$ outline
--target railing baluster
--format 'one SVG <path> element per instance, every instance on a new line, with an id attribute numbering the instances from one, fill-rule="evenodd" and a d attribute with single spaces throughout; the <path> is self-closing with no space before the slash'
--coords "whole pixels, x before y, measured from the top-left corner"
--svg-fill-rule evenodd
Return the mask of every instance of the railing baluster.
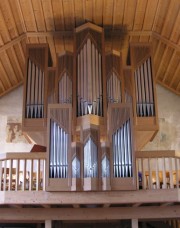
<path id="1" fill-rule="evenodd" d="M 149 184 L 149 189 L 152 189 L 152 177 L 151 164 L 151 158 L 148 158 L 148 167 L 149 177 L 148 186 Z"/>
<path id="2" fill-rule="evenodd" d="M 144 167 L 144 160 L 145 159 L 141 158 L 141 162 L 142 172 L 142 185 L 143 189 L 146 189 L 146 179 Z"/>
<path id="3" fill-rule="evenodd" d="M 2 165 L 2 161 L 0 161 L 0 192 L 2 190 L 2 186 L 3 176 L 2 177 L 3 170 Z"/>
<path id="4" fill-rule="evenodd" d="M 172 158 L 167 159 L 169 160 L 169 170 L 170 184 L 170 188 L 174 188 L 173 180 L 173 176 L 172 163 Z"/>
<path id="5" fill-rule="evenodd" d="M 175 158 L 175 165 L 176 179 L 176 188 L 179 188 L 179 158 Z"/>
<path id="6" fill-rule="evenodd" d="M 30 168 L 29 181 L 29 191 L 32 191 L 33 187 L 33 159 L 31 159 L 30 162 Z"/>
<path id="7" fill-rule="evenodd" d="M 19 185 L 19 159 L 17 159 L 16 162 L 16 175 L 15 184 L 16 182 L 15 187 L 15 191 L 16 191 L 20 190 L 18 189 Z"/>
<path id="8" fill-rule="evenodd" d="M 12 189 L 12 170 L 13 160 L 10 159 L 9 162 L 9 184 L 8 182 L 9 186 L 8 184 L 8 190 L 11 191 Z"/>
<path id="9" fill-rule="evenodd" d="M 163 156 L 162 160 L 163 158 L 163 165 L 162 163 L 163 167 L 162 166 L 163 169 L 163 189 L 166 189 L 167 188 L 166 179 L 166 168 L 165 159 Z"/>
<path id="10" fill-rule="evenodd" d="M 159 176 L 159 162 L 157 161 L 159 161 L 157 157 L 156 159 L 156 188 L 159 189 L 160 189 L 160 185 Z"/>
<path id="11" fill-rule="evenodd" d="M 4 184 L 3 187 L 3 191 L 6 191 L 6 187 L 7 173 L 7 160 L 5 160 L 4 163 L 4 170 L 3 183 Z"/>
<path id="12" fill-rule="evenodd" d="M 139 189 L 139 170 L 140 172 L 139 167 L 139 159 L 136 159 L 136 174 L 137 178 L 136 179 L 137 189 Z"/>
<path id="13" fill-rule="evenodd" d="M 37 168 L 36 181 L 36 191 L 40 190 L 39 189 L 40 183 L 40 161 L 41 160 L 37 159 Z"/>

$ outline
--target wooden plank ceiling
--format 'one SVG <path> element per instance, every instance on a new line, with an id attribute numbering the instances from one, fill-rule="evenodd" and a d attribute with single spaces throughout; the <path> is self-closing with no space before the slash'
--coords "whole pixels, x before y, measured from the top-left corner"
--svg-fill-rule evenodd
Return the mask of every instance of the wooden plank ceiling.
<path id="1" fill-rule="evenodd" d="M 0 97 L 19 85 L 23 82 L 25 66 L 25 53 L 26 43 L 41 43 L 48 42 L 49 44 L 54 66 L 56 65 L 56 54 L 64 50 L 72 50 L 72 33 L 74 28 L 88 21 L 104 27 L 106 36 L 106 50 L 113 48 L 122 52 L 124 64 L 126 63 L 129 42 L 152 42 L 154 49 L 154 61 L 156 77 L 156 81 L 180 96 L 180 0 L 4 0 L 0 0 Z"/>

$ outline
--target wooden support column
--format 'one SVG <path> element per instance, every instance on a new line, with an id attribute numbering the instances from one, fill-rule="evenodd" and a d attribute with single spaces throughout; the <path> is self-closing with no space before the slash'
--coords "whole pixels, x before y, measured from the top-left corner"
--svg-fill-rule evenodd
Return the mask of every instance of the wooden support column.
<path id="1" fill-rule="evenodd" d="M 52 228 L 52 220 L 46 220 L 45 223 L 45 228 Z"/>
<path id="2" fill-rule="evenodd" d="M 131 227 L 134 228 L 138 228 L 138 219 L 131 219 Z"/>

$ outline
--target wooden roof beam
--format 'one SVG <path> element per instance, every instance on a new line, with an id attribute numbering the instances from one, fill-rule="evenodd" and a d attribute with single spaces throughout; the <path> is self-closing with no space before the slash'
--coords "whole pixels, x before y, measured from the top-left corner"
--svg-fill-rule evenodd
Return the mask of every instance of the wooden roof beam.
<path id="1" fill-rule="evenodd" d="M 155 32 L 152 32 L 152 36 L 157 39 L 160 40 L 162 41 L 160 42 L 163 42 L 167 45 L 173 48 L 174 50 L 175 48 L 177 52 L 180 51 L 180 46 L 177 44 L 176 44 L 168 39 L 159 34 Z"/>
<path id="2" fill-rule="evenodd" d="M 26 34 L 25 33 L 23 34 L 9 42 L 3 45 L 0 49 L 0 53 L 7 50 L 8 49 L 13 46 L 13 45 L 18 43 L 22 40 L 26 38 Z"/>

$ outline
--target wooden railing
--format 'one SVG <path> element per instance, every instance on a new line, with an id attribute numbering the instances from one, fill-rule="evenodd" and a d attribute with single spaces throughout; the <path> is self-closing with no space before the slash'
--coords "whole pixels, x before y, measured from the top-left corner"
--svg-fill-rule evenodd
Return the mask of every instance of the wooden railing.
<path id="1" fill-rule="evenodd" d="M 177 152 L 172 150 L 170 151 L 142 151 L 136 152 L 136 160 L 137 182 L 137 189 L 160 189 L 175 188 L 179 188 L 180 186 L 180 152 Z"/>
<path id="2" fill-rule="evenodd" d="M 12 153 L 0 154 L 0 191 L 45 191 L 45 175 L 46 153 L 37 152 L 39 153 Z M 152 190 L 157 189 L 165 189 L 180 188 L 180 152 L 170 151 L 136 151 L 136 158 L 137 190 L 144 189 L 148 189 Z"/>
<path id="3" fill-rule="evenodd" d="M 25 190 L 34 191 L 45 190 L 45 153 L 8 153 L 4 154 L 0 154 L 0 191 L 20 191 L 18 190 L 25 191 Z"/>

